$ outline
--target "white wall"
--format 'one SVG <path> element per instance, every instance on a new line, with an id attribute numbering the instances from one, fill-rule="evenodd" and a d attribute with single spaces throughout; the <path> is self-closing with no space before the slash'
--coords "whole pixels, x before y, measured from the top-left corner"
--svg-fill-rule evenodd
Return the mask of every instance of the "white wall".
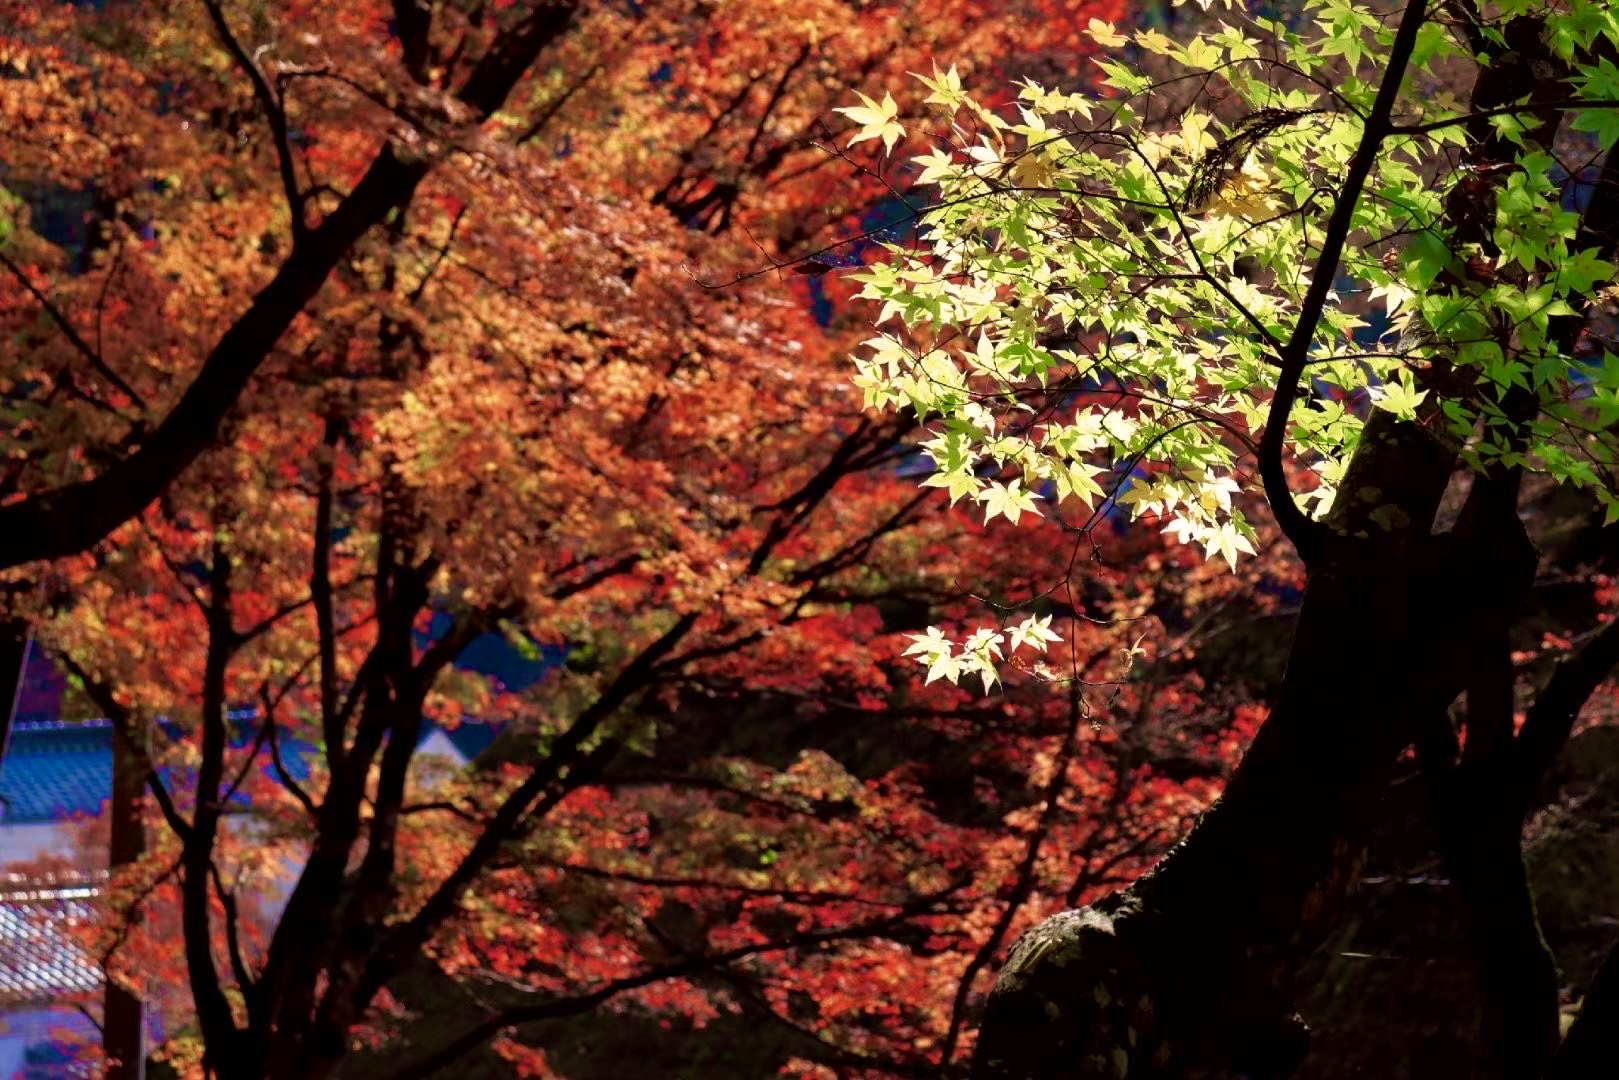
<path id="1" fill-rule="evenodd" d="M 49 854 L 71 859 L 75 856 L 77 844 L 84 830 L 70 823 L 56 822 L 29 822 L 23 823 L 0 824 L 0 868 L 17 861 L 30 860 Z M 0 1070 L 0 1077 L 10 1076 L 7 1072 Z"/>

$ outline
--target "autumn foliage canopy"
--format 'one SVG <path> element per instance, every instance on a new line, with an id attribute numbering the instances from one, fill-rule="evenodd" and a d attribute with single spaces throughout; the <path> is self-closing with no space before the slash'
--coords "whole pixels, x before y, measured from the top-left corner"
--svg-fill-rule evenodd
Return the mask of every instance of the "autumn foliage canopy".
<path id="1" fill-rule="evenodd" d="M 895 219 L 887 178 L 838 149 L 851 87 L 901 93 L 936 54 L 984 73 L 1075 69 L 1084 20 L 1114 11 L 933 4 L 444 5 L 436 7 L 159 4 L 10 6 L 0 44 L 6 168 L 7 502 L 24 507 L 134 464 L 186 394 L 232 364 L 246 385 L 164 495 L 89 551 L 11 571 L 12 600 L 82 693 L 81 709 L 117 720 L 150 777 L 147 854 L 116 871 L 94 939 L 115 979 L 162 1010 L 176 1067 L 320 1076 L 357 1051 L 421 1072 L 488 1049 L 544 1073 L 547 1052 L 525 1042 L 519 1022 L 605 1009 L 696 1027 L 735 1015 L 768 1018 L 773 1069 L 914 1070 L 963 1053 L 993 953 L 1029 918 L 1129 879 L 1203 806 L 1258 715 L 1237 688 L 1206 695 L 1194 658 L 1214 626 L 1194 612 L 1241 594 L 1243 582 L 1138 530 L 1031 546 L 1029 559 L 995 558 L 998 532 L 914 489 L 908 423 L 865 414 L 845 368 L 862 323 L 845 281 L 801 260 L 859 261 L 863 246 L 837 243 Z M 979 613 L 977 596 L 1042 608 L 1063 653 L 988 699 L 925 678 L 901 653 L 924 624 Z M 499 737 L 466 773 L 443 776 L 411 753 L 428 726 L 488 725 Z M 534 682 L 455 663 L 470 642 L 492 642 L 551 670 Z M 1073 558 L 1093 567 L 1082 595 L 1048 592 Z M 447 992 L 484 1005 L 434 1024 Z M 1256 563 L 1245 580 L 1291 581 L 1284 563 Z"/>
<path id="2" fill-rule="evenodd" d="M 139 852 L 116 862 L 83 941 L 114 986 L 162 1018 L 157 1057 L 185 1076 L 587 1075 L 631 1046 L 704 1048 L 707 1075 L 914 1076 L 964 1069 L 999 957 L 1026 926 L 1133 881 L 1186 831 L 1259 728 L 1282 661 L 1270 627 L 1297 606 L 1304 575 L 1257 493 L 1221 489 L 1222 537 L 1189 548 L 1095 489 L 1091 517 L 1029 516 L 916 485 L 940 458 L 912 411 L 871 409 L 851 363 L 879 313 L 865 282 L 884 244 L 914 240 L 912 155 L 932 147 L 918 79 L 971 81 L 991 108 L 1012 108 L 1019 80 L 1094 86 L 1095 26 L 1126 18 L 1122 1 L 343 2 L 148 0 L 90 5 L 0 1 L 0 549 L 8 619 L 28 628 L 72 686 L 69 708 L 115 722 L 121 766 L 143 783 Z M 1033 645 L 973 680 L 927 661 L 929 640 L 966 639 L 989 621 Z M 475 732 L 483 749 L 461 770 L 416 750 L 430 734 Z M 105 864 L 104 826 L 86 822 L 80 861 Z M 1170 483 L 1168 469 L 1147 462 L 1140 491 Z M 1102 380 L 1076 392 L 1101 402 L 1123 385 Z"/>

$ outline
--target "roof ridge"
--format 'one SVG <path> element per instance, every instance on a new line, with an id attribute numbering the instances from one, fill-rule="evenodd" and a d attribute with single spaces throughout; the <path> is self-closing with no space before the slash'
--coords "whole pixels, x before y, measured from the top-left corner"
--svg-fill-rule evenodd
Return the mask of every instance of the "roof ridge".
<path id="1" fill-rule="evenodd" d="M 111 720 L 102 718 L 83 720 L 40 719 L 23 719 L 15 720 L 12 725 L 12 733 L 63 730 L 104 730 L 111 729 L 113 725 Z"/>
<path id="2" fill-rule="evenodd" d="M 0 905 L 57 900 L 89 899 L 99 894 L 109 879 L 108 871 L 91 871 L 52 872 L 35 874 L 9 873 L 0 874 Z"/>

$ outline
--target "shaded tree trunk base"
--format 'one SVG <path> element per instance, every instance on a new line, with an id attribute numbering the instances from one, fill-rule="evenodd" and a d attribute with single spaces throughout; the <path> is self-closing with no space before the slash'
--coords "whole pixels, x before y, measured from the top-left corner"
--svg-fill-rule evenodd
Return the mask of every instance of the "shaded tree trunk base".
<path id="1" fill-rule="evenodd" d="M 1247 981 L 1226 956 L 1227 971 L 1210 971 L 1208 951 L 1180 952 L 1174 923 L 1127 890 L 1086 909 L 1064 912 L 1032 928 L 1014 945 L 991 999 L 972 1075 L 977 1077 L 1102 1078 L 1194 1076 L 1206 1068 L 1233 1068 L 1255 1077 L 1287 1076 L 1302 1060 L 1309 1046 L 1308 1028 L 1279 994 L 1258 979 L 1228 993 L 1210 993 L 1210 986 Z"/>

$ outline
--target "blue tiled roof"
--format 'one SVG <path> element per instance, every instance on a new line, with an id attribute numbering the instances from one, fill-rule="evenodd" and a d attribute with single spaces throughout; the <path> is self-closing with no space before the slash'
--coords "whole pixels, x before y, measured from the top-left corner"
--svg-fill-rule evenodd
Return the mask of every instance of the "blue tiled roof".
<path id="1" fill-rule="evenodd" d="M 11 824 L 60 820 L 78 815 L 97 815 L 111 790 L 113 728 L 109 721 L 18 720 L 13 723 L 10 741 L 0 765 L 0 822 Z M 496 731 L 491 725 L 464 721 L 455 729 L 443 733 L 468 761 L 493 741 Z M 284 764 L 295 779 L 307 779 L 315 750 L 312 745 L 285 738 L 279 743 Z M 239 749 L 253 739 L 252 711 L 232 717 L 239 722 L 231 742 Z M 268 776 L 275 777 L 266 752 L 260 764 Z M 423 734 L 424 740 L 438 730 L 431 726 Z"/>
<path id="2" fill-rule="evenodd" d="M 0 823 L 23 823 L 59 820 L 80 814 L 97 815 L 111 791 L 112 727 L 108 720 L 62 721 L 65 681 L 41 650 L 31 650 L 24 668 L 17 710 L 0 770 Z M 457 667 L 494 676 L 508 689 L 519 690 L 532 684 L 561 661 L 566 651 L 557 646 L 535 646 L 526 657 L 501 635 L 490 633 L 475 639 L 458 660 Z M 443 733 L 467 761 L 484 751 L 498 733 L 498 725 L 465 722 Z M 313 745 L 285 736 L 279 741 L 284 765 L 295 780 L 306 780 L 318 751 Z M 249 745 L 257 734 L 253 709 L 234 712 L 230 744 L 239 750 Z M 448 616 L 438 615 L 421 641 L 430 641 L 449 627 Z M 160 722 L 158 727 L 174 738 L 178 732 Z M 261 766 L 273 777 L 267 753 Z M 429 725 L 424 738 L 438 730 Z"/>
<path id="3" fill-rule="evenodd" d="M 0 891 L 0 1008 L 51 1002 L 71 997 L 87 997 L 100 991 L 101 973 L 93 958 L 86 954 L 70 933 L 70 926 L 94 919 L 93 899 L 99 890 L 99 881 L 88 878 L 69 881 L 28 881 L 8 877 Z"/>
<path id="4" fill-rule="evenodd" d="M 0 771 L 0 814 L 7 823 L 59 820 L 78 814 L 96 814 L 111 791 L 112 761 L 111 748 L 112 728 L 109 721 L 70 722 L 16 720 Z"/>

